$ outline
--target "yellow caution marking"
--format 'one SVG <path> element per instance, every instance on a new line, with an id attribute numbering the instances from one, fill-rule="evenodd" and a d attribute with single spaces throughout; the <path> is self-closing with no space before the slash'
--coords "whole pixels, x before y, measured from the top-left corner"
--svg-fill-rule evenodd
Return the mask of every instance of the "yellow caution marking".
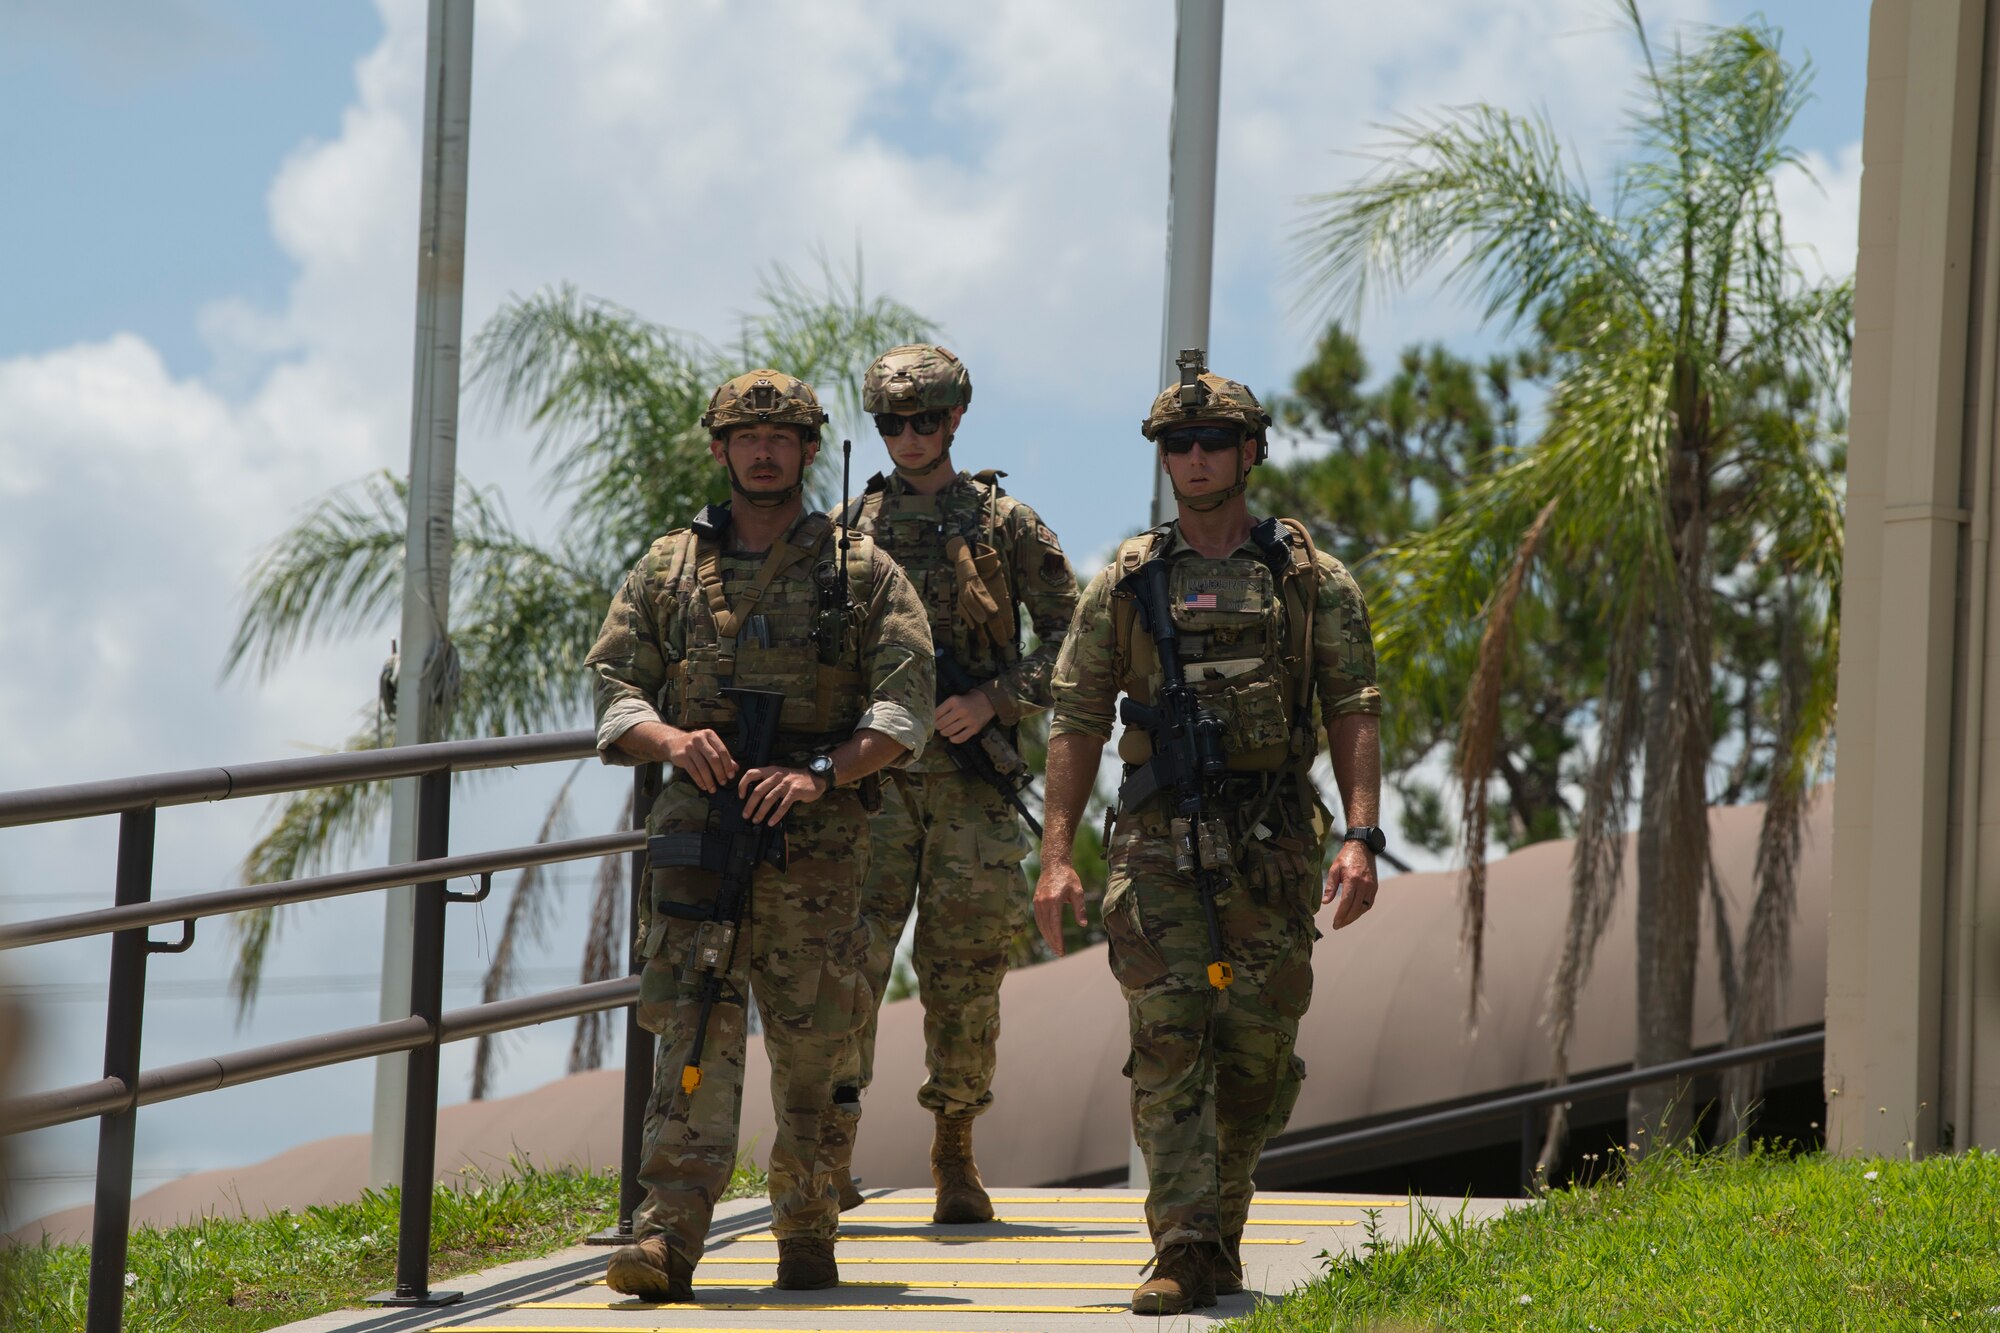
<path id="1" fill-rule="evenodd" d="M 970 1279 L 952 1280 L 940 1279 L 918 1280 L 842 1280 L 839 1288 L 941 1289 L 1073 1290 L 1128 1290 L 1132 1282 L 1046 1281 L 1042 1282 L 1020 1281 L 1003 1275 L 986 1280 Z M 770 1286 L 747 1277 L 743 1278 L 693 1278 L 692 1286 L 744 1290 Z M 593 1288 L 606 1286 L 601 1280 L 578 1285 Z"/>
<path id="2" fill-rule="evenodd" d="M 1097 1204 L 1123 1202 L 1145 1202 L 1147 1195 L 1139 1193 L 1098 1192 L 1072 1195 L 990 1195 L 992 1203 L 1063 1205 Z M 1408 1200 L 1375 1200 L 1329 1199 L 1291 1200 L 1260 1196 L 1252 1202 L 1252 1208 L 1407 1208 Z M 897 1192 L 865 1199 L 864 1205 L 900 1205 L 934 1202 L 934 1194 Z"/>
<path id="3" fill-rule="evenodd" d="M 848 1304 L 799 1304 L 764 1302 L 699 1302 L 690 1307 L 631 1301 L 627 1302 L 528 1302 L 509 1305 L 511 1309 L 542 1310 L 597 1310 L 640 1311 L 689 1309 L 698 1308 L 703 1311 L 822 1312 L 901 1312 L 1051 1314 L 1100 1314 L 1130 1310 L 1127 1302 L 1079 1305 L 951 1303 L 881 1304 L 860 1303 Z"/>
<path id="4" fill-rule="evenodd" d="M 603 1323 L 453 1323 L 451 1333 L 605 1333 Z M 711 1323 L 621 1323 L 619 1333 L 716 1333 L 716 1326 Z M 841 1333 L 969 1333 L 964 1329 L 842 1329 Z M 785 1325 L 780 1329 L 761 1329 L 732 1325 L 735 1333 L 796 1333 L 797 1325 Z M 727 1309 L 717 1304 L 709 1309 Z M 932 1304 L 923 1309 L 937 1309 Z M 675 1309 L 669 1305 L 661 1309 Z"/>
<path id="5" fill-rule="evenodd" d="M 1084 1236 L 1070 1234 L 1025 1236 L 958 1233 L 853 1234 L 842 1232 L 837 1239 L 844 1243 L 952 1244 L 983 1242 L 1004 1245 L 1047 1243 L 1069 1243 L 1133 1245 L 1152 1245 L 1151 1238 L 1144 1234 L 1124 1237 Z M 729 1238 L 724 1244 L 778 1240 L 772 1232 L 756 1232 Z M 1240 1244 L 1302 1244 L 1304 1238 L 1266 1238 L 1245 1236 Z"/>
<path id="6" fill-rule="evenodd" d="M 1082 1266 L 1115 1268 L 1128 1264 L 1137 1265 L 1143 1261 L 1121 1257 L 1103 1259 L 998 1257 L 986 1258 L 955 1256 L 854 1257 L 843 1253 L 838 1258 L 839 1265 L 900 1265 L 922 1267 L 946 1265 L 1041 1266 Z M 704 1256 L 700 1265 L 775 1265 L 775 1256 L 752 1257 Z M 1258 1240 L 1246 1243 L 1271 1244 L 1301 1244 L 1299 1239 L 1285 1240 Z M 583 1280 L 578 1286 L 592 1285 L 591 1280 Z"/>
<path id="7" fill-rule="evenodd" d="M 1084 1224 L 1140 1224 L 1145 1219 L 1134 1215 L 1103 1216 L 1015 1215 L 995 1218 L 995 1223 L 1001 1225 L 1069 1223 Z M 1338 1227 L 1359 1225 L 1354 1219 L 1280 1218 L 1249 1218 L 1248 1225 Z M 925 1215 L 878 1215 L 856 1221 L 863 1226 L 894 1223 L 930 1223 L 932 1219 Z M 844 1238 L 853 1238 L 843 1232 Z"/>

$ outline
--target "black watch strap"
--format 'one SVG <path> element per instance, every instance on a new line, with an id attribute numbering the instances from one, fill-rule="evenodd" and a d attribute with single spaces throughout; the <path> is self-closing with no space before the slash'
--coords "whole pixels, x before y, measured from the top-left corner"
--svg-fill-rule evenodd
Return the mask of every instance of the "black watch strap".
<path id="1" fill-rule="evenodd" d="M 1380 826 L 1354 825 L 1348 828 L 1343 836 L 1343 842 L 1354 841 L 1363 843 L 1372 854 L 1381 855 L 1386 849 L 1386 836 Z"/>

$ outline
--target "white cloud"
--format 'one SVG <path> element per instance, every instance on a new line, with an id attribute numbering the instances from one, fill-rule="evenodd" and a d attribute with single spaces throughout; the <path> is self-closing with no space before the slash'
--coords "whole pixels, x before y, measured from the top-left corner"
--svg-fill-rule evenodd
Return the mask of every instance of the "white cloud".
<path id="1" fill-rule="evenodd" d="M 1862 165 L 1860 140 L 1854 140 L 1830 156 L 1815 149 L 1803 153 L 1801 166 L 1786 169 L 1777 179 L 1776 194 L 1788 245 L 1809 277 L 1836 278 L 1853 275 L 1856 265 Z"/>

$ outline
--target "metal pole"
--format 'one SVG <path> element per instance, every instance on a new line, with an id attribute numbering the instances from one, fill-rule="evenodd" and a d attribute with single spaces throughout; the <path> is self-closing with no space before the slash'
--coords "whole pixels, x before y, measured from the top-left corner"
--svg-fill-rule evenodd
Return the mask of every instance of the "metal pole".
<path id="1" fill-rule="evenodd" d="M 474 0 L 429 0 L 407 535 L 397 694 L 396 743 L 400 746 L 440 740 L 445 736 L 456 691 L 456 658 L 447 635 L 459 382 Z M 417 890 L 403 887 L 386 894 L 380 1017 L 387 1022 L 410 1014 L 411 949 Z M 402 1147 L 407 1057 L 398 1055 L 377 1060 L 370 1175 L 377 1185 L 394 1181 Z M 390 861 L 415 859 L 417 780 L 404 778 L 392 789 Z"/>
<path id="2" fill-rule="evenodd" d="M 621 1138 L 621 1164 L 618 1218 L 614 1226 L 586 1237 L 587 1243 L 625 1245 L 634 1240 L 634 1216 L 645 1195 L 638 1178 L 644 1143 L 645 1120 L 650 1103 L 655 1061 L 655 1037 L 639 1025 L 637 1003 L 625 1011 L 625 1060 Z M 639 907 L 648 886 L 646 851 L 643 846 L 631 853 L 628 931 L 628 963 L 631 976 L 638 976 L 642 969 Z M 633 825 L 643 829 L 661 785 L 661 765 L 645 763 L 634 770 Z"/>
<path id="3" fill-rule="evenodd" d="M 1178 378 L 1176 359 L 1181 350 L 1208 346 L 1213 262 L 1214 214 L 1224 0 L 1177 0 L 1174 96 L 1170 124 L 1170 181 L 1162 345 L 1158 385 L 1164 385 Z M 1155 460 L 1151 524 L 1165 523 L 1175 512 L 1166 476 Z M 1128 1153 L 1128 1188 L 1147 1189 L 1145 1162 L 1135 1139 Z"/>
<path id="4" fill-rule="evenodd" d="M 436 1039 L 409 1052 L 400 1192 L 396 1284 L 394 1291 L 370 1298 L 370 1304 L 440 1306 L 457 1302 L 462 1296 L 458 1291 L 433 1291 L 428 1288 L 440 1051 Z M 423 1018 L 436 1034 L 441 1015 L 445 935 L 446 883 L 433 881 L 417 886 L 411 975 L 412 1015 Z M 451 773 L 443 770 L 419 778 L 418 854 L 422 859 L 447 855 Z"/>
<path id="5" fill-rule="evenodd" d="M 105 1115 L 100 1121 L 86 1321 L 86 1333 L 118 1333 L 122 1322 L 135 1141 L 146 962 L 149 950 L 145 928 L 117 932 L 112 943 L 103 1077 L 119 1080 L 136 1095 L 129 1110 Z M 121 814 L 115 893 L 118 906 L 150 900 L 155 834 L 155 810 L 148 807 Z"/>
<path id="6" fill-rule="evenodd" d="M 1181 350 L 1209 346 L 1223 13 L 1223 0 L 1177 0 L 1174 98 L 1170 131 L 1170 182 L 1163 334 L 1158 386 L 1177 380 L 1175 359 Z M 1152 512 L 1154 526 L 1172 517 L 1174 508 L 1164 472 L 1156 467 Z"/>

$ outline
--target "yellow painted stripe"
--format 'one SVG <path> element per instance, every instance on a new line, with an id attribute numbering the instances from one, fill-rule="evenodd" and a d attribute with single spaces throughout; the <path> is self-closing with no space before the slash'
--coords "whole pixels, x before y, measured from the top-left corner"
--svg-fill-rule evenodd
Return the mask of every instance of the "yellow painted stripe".
<path id="1" fill-rule="evenodd" d="M 1150 1237 L 1143 1235 L 1120 1237 L 1065 1235 L 1004 1236 L 970 1233 L 915 1233 L 884 1235 L 857 1235 L 842 1232 L 838 1238 L 843 1243 L 881 1243 L 928 1244 L 989 1243 L 1000 1245 L 1047 1243 L 1084 1243 L 1134 1245 L 1152 1245 Z M 1241 1244 L 1302 1244 L 1304 1238 L 1266 1238 L 1245 1236 Z M 772 1232 L 758 1232 L 733 1237 L 723 1244 L 778 1240 Z"/>
<path id="2" fill-rule="evenodd" d="M 1067 1223 L 1088 1224 L 1142 1224 L 1145 1218 L 1132 1215 L 1108 1216 L 1014 1215 L 995 1218 L 995 1224 L 1002 1225 Z M 1286 1218 L 1249 1218 L 1248 1225 L 1336 1227 L 1353 1226 L 1360 1224 L 1353 1219 Z M 854 1219 L 861 1225 L 898 1223 L 931 1223 L 931 1218 L 915 1214 L 907 1215 L 896 1214 Z"/>
<path id="3" fill-rule="evenodd" d="M 547 1324 L 522 1325 L 518 1324 L 497 1325 L 481 1324 L 450 1325 L 451 1333 L 605 1333 L 606 1325 L 595 1323 L 589 1325 Z M 717 1333 L 717 1326 L 710 1324 L 698 1325 L 647 1325 L 619 1324 L 620 1333 Z M 865 1330 L 842 1330 L 841 1333 L 969 1333 L 963 1329 L 952 1330 L 869 1329 Z M 800 1333 L 797 1328 L 763 1328 L 731 1325 L 730 1333 Z"/>
<path id="4" fill-rule="evenodd" d="M 1013 1314 L 1096 1314 L 1130 1310 L 1127 1302 L 1077 1305 L 953 1303 L 945 1306 L 934 1303 L 910 1304 L 800 1304 L 757 1302 L 699 1303 L 695 1307 L 633 1302 L 527 1302 L 510 1305 L 511 1309 L 544 1310 L 592 1310 L 647 1311 L 664 1309 L 693 1308 L 709 1311 L 1008 1313 Z"/>
<path id="5" fill-rule="evenodd" d="M 1125 1291 L 1133 1283 L 1025 1283 L 1009 1277 L 988 1277 L 985 1282 L 970 1276 L 952 1280 L 937 1276 L 929 1281 L 856 1281 L 844 1278 L 839 1280 L 842 1292 L 851 1287 L 895 1287 L 900 1291 L 1031 1291 Z M 742 1277 L 695 1277 L 695 1287 L 730 1287 L 740 1292 L 770 1285 Z M 602 1287 L 602 1280 L 597 1283 L 577 1283 L 582 1287 Z"/>
<path id="6" fill-rule="evenodd" d="M 855 1257 L 843 1253 L 838 1258 L 839 1265 L 901 1265 L 923 1267 L 946 1265 L 1064 1266 L 1118 1267 L 1127 1264 L 1139 1265 L 1141 1260 L 1119 1257 L 1102 1259 L 998 1257 L 991 1258 L 906 1256 L 902 1257 Z M 700 1262 L 703 1267 L 719 1264 L 775 1266 L 775 1256 L 753 1257 L 705 1256 Z M 1250 1242 L 1265 1243 L 1300 1244 L 1298 1240 Z M 577 1285 L 592 1285 L 587 1280 Z"/>
<path id="7" fill-rule="evenodd" d="M 1146 1201 L 1146 1194 L 1102 1192 L 1098 1193 L 1067 1195 L 989 1195 L 992 1203 L 1071 1205 Z M 1408 1200 L 1375 1200 L 1329 1199 L 1294 1200 L 1266 1197 L 1253 1199 L 1252 1208 L 1407 1208 Z M 891 1192 L 866 1199 L 864 1203 L 893 1205 L 934 1202 L 935 1194 Z"/>

